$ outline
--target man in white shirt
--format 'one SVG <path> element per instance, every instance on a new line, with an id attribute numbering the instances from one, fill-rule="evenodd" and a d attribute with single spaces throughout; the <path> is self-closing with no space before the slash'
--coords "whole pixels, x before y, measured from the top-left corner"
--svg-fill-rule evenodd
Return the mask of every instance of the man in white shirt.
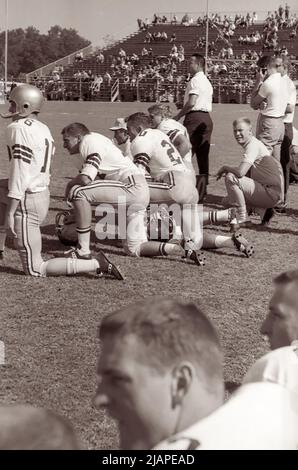
<path id="1" fill-rule="evenodd" d="M 113 126 L 109 130 L 114 132 L 114 134 L 113 143 L 121 150 L 122 154 L 126 157 L 132 158 L 130 150 L 130 140 L 127 131 L 127 126 L 124 118 L 117 118 Z"/>
<path id="2" fill-rule="evenodd" d="M 150 297 L 106 316 L 100 325 L 99 336 L 101 343 L 101 351 L 97 365 L 98 385 L 94 403 L 98 407 L 104 407 L 118 423 L 120 438 L 120 448 L 127 450 L 151 449 L 160 442 L 185 429 L 207 416 L 222 405 L 224 396 L 223 369 L 222 353 L 216 331 L 210 321 L 196 305 L 162 297 Z"/>
<path id="3" fill-rule="evenodd" d="M 285 132 L 281 147 L 280 162 L 283 170 L 284 178 L 284 200 L 282 204 L 275 208 L 276 211 L 282 213 L 286 211 L 286 207 L 287 203 L 286 201 L 287 193 L 289 187 L 290 171 L 290 149 L 293 138 L 293 123 L 295 111 L 296 101 L 296 87 L 294 83 L 290 78 L 288 74 L 289 64 L 289 60 L 286 56 L 276 57 L 276 62 L 281 74 L 287 85 L 288 89 L 288 103 L 287 110 L 289 111 L 285 116 L 284 120 Z"/>
<path id="4" fill-rule="evenodd" d="M 283 176 L 281 167 L 279 161 L 271 157 L 268 150 L 264 144 L 253 136 L 251 121 L 247 118 L 241 118 L 233 121 L 233 129 L 235 138 L 238 143 L 244 150 L 244 155 L 241 161 L 240 165 L 234 167 L 225 165 L 219 169 L 217 174 L 218 178 L 224 175 L 228 195 L 225 201 L 229 207 L 234 205 L 237 210 L 236 219 L 231 224 L 231 229 L 235 230 L 249 222 L 248 212 L 247 208 L 254 208 L 258 209 L 263 222 L 266 213 L 265 209 L 274 207 L 277 203 L 283 199 Z M 249 177 L 246 176 L 249 171 Z"/>
<path id="5" fill-rule="evenodd" d="M 261 327 L 261 333 L 267 337 L 272 351 L 259 359 L 249 370 L 244 379 L 243 383 L 261 382 L 262 381 L 278 384 L 292 393 L 296 394 L 296 409 L 298 409 L 298 288 L 298 270 L 284 272 L 274 279 L 275 289 L 269 304 L 269 311 Z"/>
<path id="6" fill-rule="evenodd" d="M 295 394 L 276 384 L 259 382 L 242 385 L 225 404 L 203 419 L 158 444 L 152 450 L 276 450 L 296 450 L 298 441 L 298 408 Z"/>
<path id="7" fill-rule="evenodd" d="M 282 77 L 277 66 L 276 57 L 265 57 L 261 59 L 261 67 L 257 75 L 255 86 L 252 92 L 251 101 L 251 108 L 260 110 L 257 124 L 256 137 L 264 143 L 272 155 L 279 161 L 281 145 L 284 137 L 284 118 L 286 113 L 288 102 L 288 87 L 286 82 Z"/>
<path id="8" fill-rule="evenodd" d="M 204 73 L 205 65 L 205 60 L 203 56 L 199 54 L 192 54 L 190 61 L 190 72 L 192 77 L 188 83 L 186 88 L 183 107 L 173 119 L 179 120 L 185 116 L 184 125 L 187 129 L 193 149 L 197 159 L 200 176 L 205 180 L 205 188 L 200 195 L 200 202 L 206 193 L 206 186 L 208 185 L 209 165 L 209 157 L 210 143 L 213 127 L 213 123 L 209 113 L 212 111 L 212 105 L 213 89 L 210 82 Z"/>

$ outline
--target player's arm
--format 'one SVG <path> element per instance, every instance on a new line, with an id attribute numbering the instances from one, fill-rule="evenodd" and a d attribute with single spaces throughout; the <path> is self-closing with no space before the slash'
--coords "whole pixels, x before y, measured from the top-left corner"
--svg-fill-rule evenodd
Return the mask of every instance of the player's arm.
<path id="1" fill-rule="evenodd" d="M 240 178 L 246 175 L 249 169 L 251 168 L 252 164 L 251 162 L 243 161 L 242 161 L 238 167 L 236 167 L 225 165 L 220 168 L 217 173 L 217 179 L 219 179 L 224 175 L 228 173 L 233 173 L 236 177 Z"/>
<path id="2" fill-rule="evenodd" d="M 184 105 L 183 107 L 173 119 L 177 120 L 178 121 L 185 115 L 192 110 L 195 104 L 197 96 L 196 94 L 189 94 L 188 100 L 187 101 Z"/>
<path id="3" fill-rule="evenodd" d="M 141 170 L 144 175 L 150 174 L 150 149 L 147 144 L 147 142 L 143 140 L 143 136 L 142 138 L 141 136 L 136 138 L 133 142 L 131 146 L 131 152 L 133 159 L 134 164 Z"/>
<path id="4" fill-rule="evenodd" d="M 188 138 L 181 133 L 179 134 L 177 134 L 177 135 L 172 141 L 178 151 L 182 157 L 182 158 L 190 152 L 191 146 L 189 141 Z"/>
<path id="5" fill-rule="evenodd" d="M 17 236 L 14 227 L 15 223 L 14 219 L 15 213 L 20 202 L 20 200 L 19 199 L 11 198 L 10 196 L 9 201 L 7 206 L 6 219 L 6 229 L 9 235 L 16 239 Z"/>
<path id="6" fill-rule="evenodd" d="M 264 76 L 260 70 L 257 74 L 255 85 L 252 91 L 251 96 L 250 105 L 252 109 L 256 110 L 260 109 L 260 107 L 264 101 L 266 97 L 266 85 L 264 82 L 263 84 Z"/>
<path id="7" fill-rule="evenodd" d="M 74 186 L 84 186 L 88 185 L 92 181 L 90 177 L 85 175 L 79 174 L 68 183 L 66 187 L 65 193 L 65 197 L 67 198 L 70 191 Z"/>

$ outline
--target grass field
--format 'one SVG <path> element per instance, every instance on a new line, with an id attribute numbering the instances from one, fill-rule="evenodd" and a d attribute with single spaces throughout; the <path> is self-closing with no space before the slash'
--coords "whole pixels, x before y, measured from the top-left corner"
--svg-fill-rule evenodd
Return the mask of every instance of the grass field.
<path id="1" fill-rule="evenodd" d="M 267 230 L 248 229 L 243 232 L 255 245 L 255 257 L 248 259 L 230 249 L 206 253 L 207 263 L 203 269 L 176 259 L 134 259 L 127 257 L 121 249 L 105 245 L 105 250 L 116 263 L 120 265 L 127 278 L 122 282 L 91 277 L 33 279 L 23 276 L 18 254 L 8 247 L 5 261 L 0 263 L 0 338 L 6 345 L 6 366 L 0 366 L 0 399 L 2 403 L 22 402 L 54 409 L 72 421 L 85 447 L 103 449 L 117 448 L 116 427 L 104 413 L 93 410 L 91 402 L 96 386 L 96 357 L 99 347 L 96 337 L 97 326 L 104 315 L 135 300 L 156 294 L 187 299 L 201 304 L 218 329 L 225 353 L 225 375 L 227 381 L 239 382 L 247 369 L 267 348 L 258 331 L 265 314 L 270 293 L 272 277 L 283 270 L 297 267 L 296 260 L 298 226 L 298 187 L 290 186 L 288 215 L 276 216 Z M 56 142 L 57 149 L 52 168 L 51 205 L 47 221 L 43 229 L 43 249 L 45 258 L 64 250 L 54 235 L 54 218 L 57 210 L 64 207 L 63 190 L 70 176 L 76 173 L 69 156 L 63 151 L 60 131 L 66 124 L 76 121 L 84 122 L 93 130 L 109 135 L 108 129 L 116 117 L 148 108 L 145 103 L 61 103 L 47 102 L 40 118 L 49 125 Z M 249 116 L 255 124 L 256 113 L 245 105 L 216 105 L 212 116 L 214 121 L 213 144 L 211 151 L 211 171 L 213 174 L 220 165 L 238 162 L 241 150 L 232 137 L 232 120 L 243 115 Z M 211 180 L 206 207 L 218 208 L 220 196 L 225 194 L 223 183 Z M 7 177 L 6 145 L 4 139 L 5 121 L 0 121 L 0 178 Z M 228 227 L 216 227 L 211 230 L 227 232 Z"/>

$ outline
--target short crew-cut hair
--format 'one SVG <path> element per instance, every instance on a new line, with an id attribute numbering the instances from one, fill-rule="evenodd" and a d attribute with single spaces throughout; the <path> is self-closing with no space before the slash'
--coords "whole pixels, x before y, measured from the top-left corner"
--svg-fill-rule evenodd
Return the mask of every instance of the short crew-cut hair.
<path id="1" fill-rule="evenodd" d="M 205 68 L 205 60 L 204 56 L 198 53 L 194 53 L 190 56 L 195 58 L 197 62 L 200 67 Z"/>
<path id="2" fill-rule="evenodd" d="M 148 112 L 151 114 L 158 115 L 160 115 L 165 118 L 168 118 L 172 116 L 172 112 L 171 111 L 170 106 L 162 103 L 156 103 L 148 108 Z"/>
<path id="3" fill-rule="evenodd" d="M 150 119 L 148 115 L 142 112 L 138 112 L 131 115 L 127 118 L 127 124 L 136 127 L 141 126 L 145 128 L 150 128 L 151 126 Z"/>
<path id="4" fill-rule="evenodd" d="M 136 336 L 144 349 L 144 361 L 153 368 L 162 373 L 170 367 L 177 365 L 182 361 L 190 361 L 198 372 L 200 377 L 204 377 L 205 386 L 211 393 L 217 391 L 219 386 L 223 384 L 223 357 L 219 340 L 215 329 L 211 322 L 199 307 L 194 304 L 176 300 L 161 298 L 154 296 L 130 305 L 105 317 L 102 322 L 99 331 L 99 337 L 102 341 L 108 336 L 113 336 L 119 339 L 132 334 Z"/>
<path id="5" fill-rule="evenodd" d="M 233 127 L 235 127 L 239 122 L 243 122 L 248 125 L 251 126 L 251 122 L 249 118 L 245 117 L 240 117 L 242 118 L 239 118 L 233 121 Z"/>
<path id="6" fill-rule="evenodd" d="M 90 132 L 90 131 L 84 124 L 75 122 L 68 125 L 63 128 L 61 133 L 64 137 L 64 135 L 68 135 L 73 137 L 77 137 L 79 135 L 83 136 L 91 133 Z"/>
<path id="7" fill-rule="evenodd" d="M 293 282 L 298 282 L 298 269 L 296 270 L 292 270 L 286 271 L 275 277 L 273 282 L 276 284 L 282 284 L 284 285 L 289 284 Z"/>

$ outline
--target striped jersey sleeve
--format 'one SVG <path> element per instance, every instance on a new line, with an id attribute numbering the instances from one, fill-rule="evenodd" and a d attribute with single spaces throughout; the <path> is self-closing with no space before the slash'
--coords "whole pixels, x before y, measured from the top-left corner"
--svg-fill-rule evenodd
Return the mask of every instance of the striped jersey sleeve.
<path id="1" fill-rule="evenodd" d="M 89 177 L 93 181 L 101 172 L 101 168 L 102 158 L 99 152 L 99 146 L 97 142 L 93 138 L 88 136 L 90 138 L 83 140 L 84 144 L 81 149 L 81 155 L 84 161 L 83 166 L 80 173 Z"/>

